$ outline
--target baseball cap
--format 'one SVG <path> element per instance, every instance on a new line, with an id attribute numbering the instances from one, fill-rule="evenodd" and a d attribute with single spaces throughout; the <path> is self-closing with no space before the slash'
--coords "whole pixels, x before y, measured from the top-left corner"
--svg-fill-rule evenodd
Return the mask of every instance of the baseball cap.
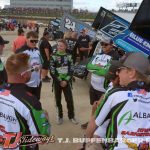
<path id="1" fill-rule="evenodd" d="M 0 45 L 7 44 L 10 42 L 8 41 L 4 40 L 1 35 L 0 37 Z"/>
<path id="2" fill-rule="evenodd" d="M 119 61 L 113 60 L 112 59 L 111 64 L 117 66 L 117 67 L 121 67 L 125 66 L 126 67 L 135 69 L 137 71 L 142 74 L 146 75 L 150 74 L 150 69 L 149 71 L 150 65 L 148 58 L 143 54 L 139 52 L 132 52 L 130 53 L 126 53 Z"/>
<path id="3" fill-rule="evenodd" d="M 113 44 L 113 40 L 111 38 L 107 37 L 102 37 L 101 39 L 101 43 L 102 42 L 109 44 Z"/>
<path id="4" fill-rule="evenodd" d="M 119 66 L 111 65 L 108 70 L 108 71 L 105 76 L 106 79 L 111 80 L 112 79 L 113 80 L 118 76 L 116 74 L 118 67 Z"/>

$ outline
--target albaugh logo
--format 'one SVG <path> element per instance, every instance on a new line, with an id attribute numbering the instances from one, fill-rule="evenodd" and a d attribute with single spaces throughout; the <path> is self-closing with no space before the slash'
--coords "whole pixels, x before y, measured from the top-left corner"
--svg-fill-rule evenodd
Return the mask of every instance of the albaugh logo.
<path id="1" fill-rule="evenodd" d="M 126 125 L 132 121 L 136 119 L 133 119 L 132 113 L 133 112 L 129 111 L 124 114 L 123 115 L 119 120 L 118 125 L 118 126 L 122 124 L 122 122 L 126 121 L 125 122 L 125 126 Z"/>
<path id="2" fill-rule="evenodd" d="M 118 126 L 122 124 L 123 121 L 125 121 L 125 125 L 126 125 L 132 121 L 134 120 L 134 121 L 138 119 L 147 119 L 145 120 L 150 119 L 150 113 L 148 112 L 137 112 L 131 113 L 133 112 L 129 111 L 124 114 L 122 116 L 119 120 L 118 125 Z"/>

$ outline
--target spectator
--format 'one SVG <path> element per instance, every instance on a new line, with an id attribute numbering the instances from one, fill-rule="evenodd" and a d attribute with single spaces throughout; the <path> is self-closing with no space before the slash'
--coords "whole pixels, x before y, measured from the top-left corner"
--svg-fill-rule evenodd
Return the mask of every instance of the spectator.
<path id="1" fill-rule="evenodd" d="M 48 73 L 49 65 L 50 57 L 53 51 L 52 52 L 52 48 L 49 42 L 49 37 L 50 39 L 49 33 L 50 32 L 46 31 L 43 33 L 43 37 L 40 39 L 39 46 L 40 54 L 41 54 L 43 61 L 42 68 L 42 72 L 41 74 L 43 83 L 44 82 L 50 82 L 50 77 L 48 77 Z"/>
<path id="2" fill-rule="evenodd" d="M 1 58 L 0 60 L 0 85 L 1 85 L 7 82 L 7 74 L 3 63 L 2 62 Z M 8 44 L 10 42 L 5 40 L 1 37 L 3 36 L 0 36 L 0 55 L 4 54 L 3 53 L 3 50 L 5 46 L 5 44 Z"/>
<path id="3" fill-rule="evenodd" d="M 18 53 L 20 52 L 28 54 L 30 57 L 30 63 L 31 67 L 35 68 L 36 71 L 32 72 L 30 81 L 28 82 L 27 83 L 28 89 L 32 94 L 36 96 L 38 100 L 40 100 L 41 90 L 42 83 L 41 82 L 41 70 L 42 62 L 40 53 L 37 47 L 36 46 L 37 42 L 38 44 L 38 34 L 36 32 L 32 31 L 31 31 L 27 33 L 26 37 L 27 39 L 27 43 L 22 47 L 15 52 Z"/>
<path id="4" fill-rule="evenodd" d="M 65 41 L 66 40 L 59 40 L 58 43 L 57 51 L 54 55 L 53 53 L 50 63 L 50 69 L 51 75 L 53 78 L 54 93 L 55 95 L 56 105 L 58 112 L 57 124 L 59 124 L 59 125 L 63 123 L 63 113 L 61 101 L 61 95 L 62 91 L 63 91 L 67 104 L 68 112 L 68 116 L 71 122 L 75 124 L 79 124 L 78 123 L 75 118 L 74 110 L 73 97 L 71 89 L 71 84 L 70 84 L 72 76 L 73 71 L 72 64 L 73 66 L 72 60 L 70 55 L 66 53 L 67 45 Z"/>
<path id="5" fill-rule="evenodd" d="M 5 94 L 0 93 L 1 113 L 1 114 L 5 115 L 5 117 L 1 117 L 0 121 L 0 125 L 4 127 L 4 130 L 8 133 L 16 133 L 21 132 L 22 136 L 29 135 L 35 136 L 40 135 L 45 135 L 49 136 L 50 134 L 50 125 L 48 121 L 48 117 L 45 112 L 42 108 L 41 104 L 37 99 L 36 97 L 29 93 L 28 92 L 25 83 L 29 81 L 31 76 L 31 71 L 32 71 L 31 67 L 28 62 L 30 57 L 26 54 L 14 54 L 9 57 L 6 62 L 6 69 L 8 76 L 8 84 L 5 84 L 1 89 Z M 24 146 L 25 149 L 32 150 L 38 150 L 38 146 L 36 142 L 35 145 L 29 146 Z M 18 150 L 22 148 L 18 145 Z M 0 136 L 2 134 L 1 130 L 0 132 Z"/>
<path id="6" fill-rule="evenodd" d="M 19 28 L 18 31 L 18 36 L 13 42 L 13 52 L 16 53 L 16 50 L 20 48 L 24 45 L 26 44 L 26 37 L 24 35 L 24 30 L 21 28 Z"/>
<path id="7" fill-rule="evenodd" d="M 68 53 L 72 56 L 73 62 L 73 64 L 75 64 L 77 55 L 77 43 L 76 45 L 77 41 L 77 32 L 70 31 L 69 34 L 70 32 L 69 36 L 66 36 L 66 34 L 64 34 L 64 38 L 67 43 L 68 47 L 67 49 L 67 53 Z"/>

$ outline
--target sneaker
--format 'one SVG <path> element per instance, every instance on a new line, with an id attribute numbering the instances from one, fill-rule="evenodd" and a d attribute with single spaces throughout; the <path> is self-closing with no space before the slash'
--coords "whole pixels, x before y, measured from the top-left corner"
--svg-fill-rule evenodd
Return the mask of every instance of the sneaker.
<path id="1" fill-rule="evenodd" d="M 87 122 L 81 125 L 82 130 L 83 129 L 86 129 L 88 125 L 88 122 Z"/>
<path id="2" fill-rule="evenodd" d="M 72 81 L 75 82 L 75 77 L 72 77 Z"/>
<path id="3" fill-rule="evenodd" d="M 42 82 L 50 82 L 50 80 L 46 78 L 44 78 L 43 77 Z"/>
<path id="4" fill-rule="evenodd" d="M 78 121 L 74 118 L 70 119 L 70 121 L 74 124 L 78 124 Z"/>
<path id="5" fill-rule="evenodd" d="M 48 76 L 45 76 L 45 78 L 50 80 L 52 79 Z"/>
<path id="6" fill-rule="evenodd" d="M 60 125 L 63 123 L 63 118 L 58 118 L 57 120 L 57 124 Z"/>

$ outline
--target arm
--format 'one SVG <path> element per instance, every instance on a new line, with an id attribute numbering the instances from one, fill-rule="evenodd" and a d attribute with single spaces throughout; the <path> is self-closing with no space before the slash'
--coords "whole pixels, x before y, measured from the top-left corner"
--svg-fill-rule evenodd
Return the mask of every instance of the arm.
<path id="1" fill-rule="evenodd" d="M 88 126 L 86 132 L 86 137 L 88 138 L 92 138 L 94 133 L 98 126 L 97 126 L 95 122 L 95 118 L 94 114 L 96 110 L 100 104 L 104 97 L 104 95 L 102 95 L 99 101 L 94 102 L 93 106 L 92 107 L 92 112 L 90 120 L 88 124 Z"/>
<path id="2" fill-rule="evenodd" d="M 108 71 L 110 65 L 108 62 L 108 64 L 104 66 L 100 66 L 97 64 L 92 64 L 92 60 L 93 61 L 95 57 L 93 57 L 89 63 L 87 65 L 87 70 L 97 75 L 101 76 L 105 76 Z"/>
<path id="3" fill-rule="evenodd" d="M 49 49 L 47 48 L 44 49 L 48 62 L 50 59 Z"/>
<path id="4" fill-rule="evenodd" d="M 54 55 L 52 56 L 51 56 L 50 60 L 50 64 L 49 71 L 50 69 L 50 74 L 52 77 L 54 81 L 60 82 L 62 80 L 59 78 L 58 77 L 56 74 L 56 70 L 55 61 L 55 55 Z"/>
<path id="5" fill-rule="evenodd" d="M 103 97 L 100 99 L 100 103 L 97 108 L 94 115 L 91 118 L 88 125 L 86 132 L 86 137 L 88 138 L 92 138 L 94 133 L 97 128 L 97 127 L 102 126 L 103 128 L 102 124 L 106 121 L 106 118 L 109 119 L 107 118 L 109 113 L 111 110 L 111 101 L 113 100 L 109 99 L 106 95 L 103 99 Z M 106 130 L 106 127 L 103 129 Z"/>
<path id="6" fill-rule="evenodd" d="M 95 118 L 96 117 L 92 116 L 88 124 L 88 126 L 86 130 L 86 138 L 92 138 L 94 133 L 98 126 L 97 126 L 95 122 Z"/>
<path id="7" fill-rule="evenodd" d="M 15 41 L 13 42 L 12 51 L 15 53 L 16 50 Z"/>
<path id="8" fill-rule="evenodd" d="M 50 134 L 50 124 L 46 116 L 46 114 L 44 110 L 42 108 L 41 103 L 37 100 L 35 96 L 28 96 L 27 94 L 25 95 L 18 101 L 16 109 L 16 115 L 20 124 L 23 134 L 27 134 L 28 132 L 28 130 L 26 130 L 26 125 L 24 124 L 24 120 L 22 120 L 22 117 L 27 121 L 28 127 L 32 135 L 35 135 L 40 134 L 49 136 Z M 23 101 L 23 103 L 21 102 L 21 101 Z M 22 95 L 24 94 L 23 92 Z M 21 118 L 20 116 L 21 114 Z"/>

